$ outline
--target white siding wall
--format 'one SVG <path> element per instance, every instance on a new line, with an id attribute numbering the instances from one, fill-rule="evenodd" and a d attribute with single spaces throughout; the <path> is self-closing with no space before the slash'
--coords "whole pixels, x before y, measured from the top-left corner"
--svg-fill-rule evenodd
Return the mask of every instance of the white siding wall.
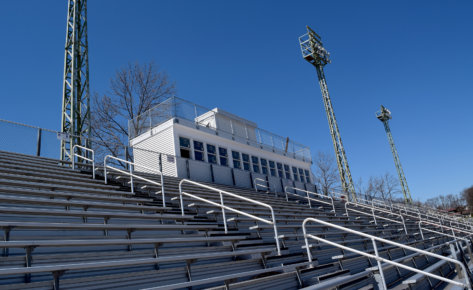
<path id="1" fill-rule="evenodd" d="M 159 154 L 154 152 L 170 154 L 172 156 L 162 156 L 163 168 L 164 175 L 177 176 L 176 162 L 177 162 L 176 158 L 172 157 L 176 155 L 175 148 L 173 128 L 173 120 L 170 120 L 146 133 L 139 136 L 130 142 L 133 147 L 134 162 L 139 165 L 143 165 L 149 167 L 159 169 Z M 139 170 L 146 171 L 138 167 L 134 170 L 141 171 Z"/>

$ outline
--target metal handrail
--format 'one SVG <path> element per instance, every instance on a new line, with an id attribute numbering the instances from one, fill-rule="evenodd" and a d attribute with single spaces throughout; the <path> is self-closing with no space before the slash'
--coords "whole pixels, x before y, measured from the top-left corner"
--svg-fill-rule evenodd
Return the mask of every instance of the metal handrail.
<path id="1" fill-rule="evenodd" d="M 78 145 L 74 145 L 72 149 L 73 154 L 72 159 L 72 169 L 75 169 L 75 156 L 79 158 L 83 159 L 87 161 L 92 162 L 92 169 L 93 179 L 95 179 L 95 159 L 94 150 L 93 150 L 89 148 Z M 78 154 L 75 151 L 76 148 L 80 148 L 81 149 L 92 153 L 92 159 L 86 157 Z"/>
<path id="2" fill-rule="evenodd" d="M 358 206 L 361 207 L 370 208 L 372 213 L 373 218 L 376 225 L 377 225 L 377 222 L 376 217 L 378 217 L 378 219 L 382 219 L 390 221 L 395 223 L 399 223 L 403 225 L 406 236 L 408 233 L 407 228 L 405 222 L 404 217 L 400 214 L 393 213 L 383 209 L 372 206 L 356 203 L 351 202 L 347 201 L 345 204 L 345 210 L 347 218 L 348 216 L 348 206 L 349 204 L 353 204 L 358 207 Z M 386 213 L 390 215 L 395 215 L 400 217 L 401 218 L 401 222 L 396 220 L 385 217 L 378 215 L 375 214 L 375 210 Z M 356 212 L 367 215 L 371 215 L 370 214 L 362 211 L 360 211 L 350 208 L 350 210 Z"/>
<path id="3" fill-rule="evenodd" d="M 269 181 L 266 180 L 261 178 L 255 178 L 253 184 L 254 182 L 254 187 L 256 192 L 258 192 L 257 186 L 266 188 L 269 193 L 271 190 L 271 185 L 273 185 L 274 186 L 274 190 L 275 196 L 277 196 L 276 192 L 276 188 L 275 188 L 274 184 Z M 257 183 L 257 181 L 263 181 L 264 183 L 268 183 L 269 185 Z"/>
<path id="4" fill-rule="evenodd" d="M 332 210 L 335 214 L 336 212 L 333 197 L 324 195 L 319 193 L 313 192 L 306 190 L 288 186 L 285 187 L 286 198 L 287 200 L 287 194 L 291 192 L 288 192 L 288 189 L 292 189 L 296 191 L 305 192 L 306 194 L 306 198 L 308 201 L 309 207 L 312 208 L 311 200 L 322 203 L 331 205 L 332 206 Z M 331 203 L 325 201 L 312 199 L 308 196 L 310 195 L 314 195 L 323 198 L 327 198 L 331 200 Z"/>
<path id="5" fill-rule="evenodd" d="M 161 190 L 163 207 L 166 207 L 165 193 L 164 184 L 164 178 L 162 172 L 156 169 L 148 167 L 143 165 L 139 165 L 129 161 L 121 159 L 111 155 L 107 155 L 104 159 L 104 174 L 105 184 L 107 184 L 107 168 L 130 176 L 130 180 L 131 192 L 134 193 L 133 177 L 147 182 L 156 185 L 161 186 Z M 153 171 L 160 175 L 161 183 L 133 174 L 133 170 L 134 166 L 143 168 L 147 170 Z M 129 172 L 107 165 L 107 159 L 113 159 L 130 165 L 129 168 Z"/>
<path id="6" fill-rule="evenodd" d="M 418 225 L 422 239 L 424 239 L 421 224 L 427 224 L 439 227 L 444 228 L 451 230 L 452 234 L 452 235 L 435 231 L 425 228 L 423 229 L 429 231 L 443 235 L 448 235 L 453 237 L 456 239 L 461 239 L 465 240 L 469 242 L 469 240 L 465 238 L 456 236 L 454 231 L 460 232 L 466 234 L 467 237 L 473 235 L 473 232 L 469 232 L 464 230 L 453 227 L 449 227 L 442 224 L 435 223 L 427 221 L 424 221 L 420 220 L 419 222 L 418 220 Z"/>
<path id="7" fill-rule="evenodd" d="M 304 238 L 309 262 L 312 262 L 312 256 L 307 238 L 310 238 L 342 249 L 348 251 L 376 260 L 384 289 L 387 289 L 386 283 L 381 262 L 393 265 L 397 267 L 418 273 L 452 284 L 470 289 L 472 289 L 468 276 L 467 270 L 464 264 L 454 259 L 402 244 L 381 238 L 358 231 L 347 228 L 317 219 L 313 218 L 306 218 L 302 224 Z M 464 274 L 465 283 L 463 283 L 453 280 L 418 269 L 393 261 L 384 258 L 379 255 L 376 241 L 386 244 L 390 244 L 398 247 L 442 260 L 456 264 L 461 268 Z M 359 235 L 363 237 L 371 239 L 375 255 L 371 254 L 330 241 L 307 233 L 306 223 L 310 221 L 315 222 L 323 225 L 341 230 L 350 233 Z"/>
<path id="8" fill-rule="evenodd" d="M 208 203 L 221 208 L 223 218 L 225 233 L 228 233 L 227 220 L 226 221 L 225 209 L 245 216 L 267 224 L 273 225 L 274 231 L 274 236 L 276 243 L 278 255 L 281 255 L 281 251 L 280 246 L 279 239 L 274 211 L 270 205 L 231 193 L 217 188 L 206 185 L 193 181 L 186 179 L 182 179 L 179 184 L 179 189 L 181 210 L 181 214 L 184 215 L 184 210 L 183 195 L 191 197 L 200 201 Z M 226 195 L 255 204 L 268 208 L 271 211 L 272 221 L 232 208 L 228 206 L 224 205 L 223 195 Z M 219 194 L 220 198 L 220 204 L 204 198 L 182 191 L 182 183 L 187 183 L 220 193 Z"/>

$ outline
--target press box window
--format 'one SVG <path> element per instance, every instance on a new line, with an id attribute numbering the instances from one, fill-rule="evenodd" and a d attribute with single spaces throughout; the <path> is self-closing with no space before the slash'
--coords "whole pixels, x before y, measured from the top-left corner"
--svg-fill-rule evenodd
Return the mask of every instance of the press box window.
<path id="1" fill-rule="evenodd" d="M 220 163 L 221 166 L 228 166 L 228 152 L 226 148 L 223 148 L 219 147 L 219 151 Z"/>
<path id="2" fill-rule="evenodd" d="M 242 153 L 243 167 L 244 170 L 249 171 L 250 171 L 250 159 L 248 154 L 246 154 Z"/>
<path id="3" fill-rule="evenodd" d="M 266 175 L 268 174 L 268 167 L 267 160 L 262 158 L 259 160 L 261 161 L 261 165 L 262 173 Z"/>
<path id="4" fill-rule="evenodd" d="M 270 172 L 271 176 L 276 176 L 275 163 L 274 161 L 269 161 Z"/>
<path id="5" fill-rule="evenodd" d="M 299 170 L 300 180 L 301 182 L 305 182 L 304 179 L 304 173 L 303 169 L 299 169 L 301 168 L 297 169 Z"/>
<path id="6" fill-rule="evenodd" d="M 253 172 L 258 173 L 260 172 L 259 162 L 259 158 L 258 157 L 252 156 L 251 159 L 252 159 L 253 171 Z"/>
<path id="7" fill-rule="evenodd" d="M 283 167 L 281 163 L 277 163 L 277 168 L 278 174 L 280 178 L 284 178 L 283 173 Z"/>
<path id="8" fill-rule="evenodd" d="M 190 143 L 190 139 L 182 137 L 179 137 L 180 149 L 180 156 L 184 158 L 190 158 L 190 150 L 191 148 Z"/>
<path id="9" fill-rule="evenodd" d="M 291 180 L 290 167 L 288 165 L 284 164 L 284 168 L 285 174 L 286 179 L 287 179 Z"/>
<path id="10" fill-rule="evenodd" d="M 208 144 L 207 145 L 207 154 L 208 162 L 213 164 L 217 164 L 216 151 L 216 146 Z"/>
<path id="11" fill-rule="evenodd" d="M 298 168 L 292 167 L 293 175 L 295 181 L 299 181 L 297 169 Z"/>
<path id="12" fill-rule="evenodd" d="M 309 170 L 305 170 L 305 172 L 306 182 L 308 183 L 312 182 L 310 180 L 310 177 Z"/>
<path id="13" fill-rule="evenodd" d="M 240 153 L 236 151 L 232 151 L 233 167 L 237 169 L 241 169 L 241 164 Z"/>
<path id="14" fill-rule="evenodd" d="M 201 142 L 197 141 L 193 141 L 194 149 L 194 159 L 200 161 L 204 161 L 204 144 Z"/>

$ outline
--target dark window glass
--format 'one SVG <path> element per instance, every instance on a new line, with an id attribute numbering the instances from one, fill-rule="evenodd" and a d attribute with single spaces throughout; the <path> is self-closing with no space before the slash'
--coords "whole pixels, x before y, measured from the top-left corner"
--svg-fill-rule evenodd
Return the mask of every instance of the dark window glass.
<path id="1" fill-rule="evenodd" d="M 228 166 L 228 152 L 226 148 L 223 148 L 219 147 L 219 153 L 220 165 L 224 166 Z"/>
<path id="2" fill-rule="evenodd" d="M 194 154 L 195 160 L 202 161 L 204 161 L 204 156 L 203 152 L 199 151 L 195 151 Z"/>
<path id="3" fill-rule="evenodd" d="M 268 174 L 268 171 L 267 160 L 262 158 L 259 160 L 261 161 L 261 165 L 262 173 L 266 175 Z"/>
<path id="4" fill-rule="evenodd" d="M 293 176 L 295 181 L 299 181 L 298 177 L 297 168 L 293 167 L 292 166 Z"/>
<path id="5" fill-rule="evenodd" d="M 190 139 L 182 137 L 179 137 L 180 149 L 180 153 L 181 157 L 186 158 L 190 158 Z"/>
<path id="6" fill-rule="evenodd" d="M 216 146 L 208 144 L 207 145 L 207 152 L 211 154 L 216 154 Z"/>
<path id="7" fill-rule="evenodd" d="M 242 153 L 243 167 L 244 170 L 249 171 L 250 171 L 250 167 L 249 156 L 250 155 Z"/>
<path id="8" fill-rule="evenodd" d="M 288 165 L 284 164 L 284 168 L 285 174 L 286 179 L 290 179 L 289 180 L 291 179 L 290 168 Z"/>
<path id="9" fill-rule="evenodd" d="M 283 167 L 281 163 L 277 163 L 277 168 L 278 174 L 280 178 L 284 178 L 283 173 L 282 167 L 283 169 Z"/>
<path id="10" fill-rule="evenodd" d="M 297 169 L 299 170 L 300 181 L 303 182 L 304 182 L 304 173 L 303 169 L 299 169 L 301 168 Z"/>
<path id="11" fill-rule="evenodd" d="M 276 176 L 275 163 L 274 161 L 269 161 L 270 172 L 271 176 Z"/>
<path id="12" fill-rule="evenodd" d="M 237 169 L 241 169 L 240 153 L 236 151 L 232 151 L 233 167 Z"/>
<path id="13" fill-rule="evenodd" d="M 259 158 L 258 157 L 252 156 L 251 159 L 252 159 L 253 171 L 253 172 L 258 173 L 260 172 L 259 162 Z"/>
<path id="14" fill-rule="evenodd" d="M 216 149 L 215 145 L 207 144 L 207 154 L 208 162 L 213 164 L 217 164 Z"/>
<path id="15" fill-rule="evenodd" d="M 197 141 L 193 141 L 194 147 L 194 156 L 195 160 L 202 161 L 204 161 L 204 146 L 202 142 Z"/>
<path id="16" fill-rule="evenodd" d="M 310 175 L 309 170 L 305 170 L 306 182 L 308 183 L 312 182 L 310 180 Z"/>
<path id="17" fill-rule="evenodd" d="M 179 137 L 180 145 L 181 148 L 189 148 L 190 150 L 190 139 L 182 137 Z"/>
<path id="18" fill-rule="evenodd" d="M 194 142 L 194 150 L 203 151 L 204 151 L 204 147 L 203 143 L 198 141 L 194 141 L 193 144 Z"/>
<path id="19" fill-rule="evenodd" d="M 238 160 L 240 160 L 240 153 L 236 151 L 232 151 L 232 158 Z"/>

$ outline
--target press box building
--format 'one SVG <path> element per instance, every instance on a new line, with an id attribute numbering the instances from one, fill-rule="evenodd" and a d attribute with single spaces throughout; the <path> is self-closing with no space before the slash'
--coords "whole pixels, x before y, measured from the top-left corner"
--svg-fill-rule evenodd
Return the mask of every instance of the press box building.
<path id="1" fill-rule="evenodd" d="M 258 128 L 256 123 L 247 120 L 218 108 L 211 110 L 198 105 L 176 97 L 172 97 L 153 108 L 144 114 L 129 121 L 130 145 L 133 149 L 134 162 L 143 166 L 159 169 L 166 175 L 195 180 L 245 187 L 254 187 L 262 184 L 268 186 L 273 190 L 283 191 L 285 186 L 300 188 L 315 191 L 315 187 L 311 167 L 312 162 L 309 148 L 291 140 Z"/>

